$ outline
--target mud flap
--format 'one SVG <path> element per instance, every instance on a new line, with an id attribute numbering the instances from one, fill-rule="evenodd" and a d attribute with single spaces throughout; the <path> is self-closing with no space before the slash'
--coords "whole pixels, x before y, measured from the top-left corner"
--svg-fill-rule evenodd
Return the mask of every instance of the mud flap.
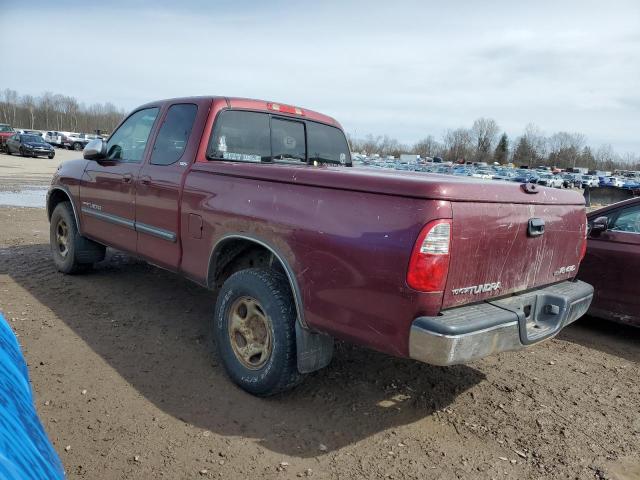
<path id="1" fill-rule="evenodd" d="M 301 374 L 309 373 L 325 367 L 331 362 L 333 351 L 334 340 L 331 336 L 310 331 L 300 326 L 298 321 L 295 326 L 296 334 L 297 368 Z"/>

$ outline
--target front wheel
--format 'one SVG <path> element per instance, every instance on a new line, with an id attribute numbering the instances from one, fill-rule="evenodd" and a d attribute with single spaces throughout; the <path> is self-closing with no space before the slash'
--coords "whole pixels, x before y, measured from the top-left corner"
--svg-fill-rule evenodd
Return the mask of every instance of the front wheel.
<path id="1" fill-rule="evenodd" d="M 54 263 L 59 271 L 68 274 L 76 273 L 84 267 L 90 266 L 94 263 L 103 260 L 105 255 L 105 247 L 84 237 L 79 234 L 72 207 L 69 202 L 61 202 L 55 208 L 51 216 L 50 225 L 50 244 Z"/>
<path id="2" fill-rule="evenodd" d="M 83 148 L 82 144 L 78 142 L 74 142 L 72 148 L 74 149 L 72 150 L 79 151 L 83 149 Z"/>
<path id="3" fill-rule="evenodd" d="M 284 275 L 273 270 L 252 268 L 233 273 L 224 283 L 219 293 L 215 308 L 213 330 L 218 355 L 229 377 L 238 385 L 249 393 L 260 396 L 274 395 L 294 387 L 303 379 L 297 368 L 295 325 L 297 317 L 293 299 L 289 285 Z"/>

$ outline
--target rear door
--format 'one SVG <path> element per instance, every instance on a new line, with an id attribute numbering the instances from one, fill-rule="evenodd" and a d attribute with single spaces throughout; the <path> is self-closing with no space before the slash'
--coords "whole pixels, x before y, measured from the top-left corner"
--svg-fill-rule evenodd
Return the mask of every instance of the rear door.
<path id="1" fill-rule="evenodd" d="M 136 214 L 137 248 L 138 254 L 156 264 L 177 271 L 181 255 L 181 242 L 179 237 L 180 225 L 179 209 L 183 180 L 190 164 L 194 160 L 210 104 L 209 100 L 196 103 L 178 103 L 170 105 L 165 114 L 154 142 L 149 159 L 141 169 L 136 192 Z"/>
<path id="2" fill-rule="evenodd" d="M 147 144 L 159 112 L 159 107 L 151 107 L 136 111 L 129 116 L 111 136 L 107 144 L 107 158 L 99 161 L 90 161 L 85 170 L 80 187 L 81 210 L 83 234 L 111 246 L 130 252 L 136 252 L 137 236 L 135 230 L 135 198 L 136 180 L 147 150 Z"/>

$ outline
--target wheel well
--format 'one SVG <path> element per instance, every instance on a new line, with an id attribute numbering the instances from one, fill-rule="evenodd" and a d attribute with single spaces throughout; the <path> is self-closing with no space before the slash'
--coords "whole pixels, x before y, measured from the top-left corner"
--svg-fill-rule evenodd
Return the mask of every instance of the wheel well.
<path id="1" fill-rule="evenodd" d="M 217 246 L 211 257 L 209 268 L 207 281 L 210 288 L 219 289 L 227 278 L 237 271 L 249 268 L 269 268 L 280 272 L 286 275 L 285 267 L 277 256 L 269 249 L 263 245 L 248 239 L 235 238 L 224 241 Z"/>
<path id="2" fill-rule="evenodd" d="M 67 201 L 71 202 L 71 200 L 67 194 L 63 191 L 59 189 L 55 189 L 50 193 L 48 201 L 47 208 L 48 219 L 50 220 L 53 212 L 55 208 L 58 204 L 62 202 Z"/>

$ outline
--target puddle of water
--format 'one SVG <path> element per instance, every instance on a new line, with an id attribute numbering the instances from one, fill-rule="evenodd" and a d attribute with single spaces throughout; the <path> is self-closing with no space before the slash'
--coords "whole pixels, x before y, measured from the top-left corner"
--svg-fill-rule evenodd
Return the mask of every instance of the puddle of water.
<path id="1" fill-rule="evenodd" d="M 38 187 L 35 186 L 31 187 L 27 187 L 21 190 L 11 191 L 0 191 L 0 206 L 34 207 L 39 208 L 44 208 L 46 204 L 46 195 L 48 188 L 46 187 Z"/>

